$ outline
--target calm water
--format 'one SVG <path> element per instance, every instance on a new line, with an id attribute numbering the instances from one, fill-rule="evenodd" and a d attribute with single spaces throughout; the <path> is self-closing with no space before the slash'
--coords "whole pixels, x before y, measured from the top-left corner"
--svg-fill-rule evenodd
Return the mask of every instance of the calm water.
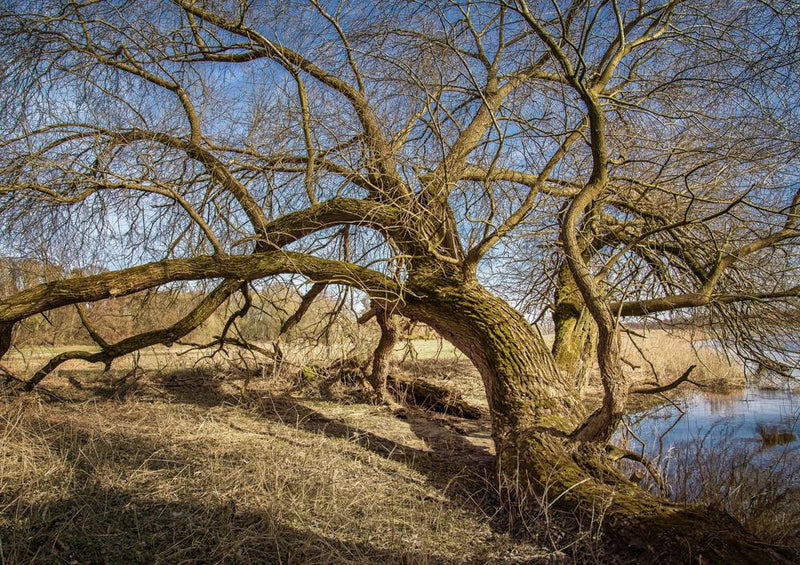
<path id="1" fill-rule="evenodd" d="M 761 383 L 782 386 L 781 390 L 760 389 L 754 386 L 729 394 L 715 394 L 689 389 L 674 401 L 649 410 L 629 415 L 615 437 L 615 443 L 645 456 L 656 465 L 670 487 L 670 492 L 664 492 L 648 474 L 644 475 L 643 485 L 657 493 L 668 494 L 674 499 L 684 501 L 702 501 L 720 505 L 739 515 L 759 506 L 754 501 L 769 505 L 783 501 L 795 512 L 800 486 L 800 389 L 792 390 L 800 381 L 800 340 L 796 333 L 780 342 L 785 354 L 776 359 L 793 368 L 791 381 L 768 371 L 760 375 Z M 628 472 L 636 471 L 636 464 L 621 467 Z M 774 440 L 765 442 L 760 431 L 764 432 Z"/>
<path id="2" fill-rule="evenodd" d="M 759 426 L 793 430 L 796 436 L 800 436 L 800 395 L 787 390 L 772 391 L 749 388 L 732 394 L 708 394 L 700 392 L 690 393 L 676 400 L 674 405 L 667 404 L 629 417 L 629 427 L 646 445 L 646 451 L 653 455 L 684 443 L 702 441 L 710 446 L 721 440 L 763 444 L 758 431 Z M 639 441 L 632 437 L 628 446 L 638 451 L 641 446 Z M 796 439 L 791 445 L 800 446 Z"/>

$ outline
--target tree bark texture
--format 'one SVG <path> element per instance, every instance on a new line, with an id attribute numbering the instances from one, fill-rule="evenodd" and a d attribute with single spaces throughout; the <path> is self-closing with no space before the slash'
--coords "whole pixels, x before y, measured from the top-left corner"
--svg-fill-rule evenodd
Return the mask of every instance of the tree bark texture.
<path id="1" fill-rule="evenodd" d="M 515 439 L 518 429 L 545 428 L 566 432 L 579 422 L 583 412 L 574 384 L 558 371 L 552 355 L 540 335 L 518 312 L 475 282 L 457 282 L 439 279 L 413 285 L 407 295 L 404 313 L 410 317 L 428 324 L 452 343 L 471 360 L 482 376 L 493 425 L 493 432 L 499 455 L 508 450 L 514 451 Z"/>
<path id="2" fill-rule="evenodd" d="M 470 358 L 481 374 L 490 410 L 502 484 L 509 489 L 531 489 L 548 497 L 546 501 L 571 510 L 597 508 L 603 516 L 603 530 L 613 542 L 636 546 L 642 557 L 657 563 L 791 563 L 787 556 L 754 540 L 735 520 L 719 512 L 671 503 L 647 493 L 617 470 L 605 455 L 602 443 L 582 441 L 578 432 L 592 426 L 591 432 L 606 437 L 593 428 L 609 425 L 606 415 L 616 419 L 620 406 L 605 406 L 586 420 L 575 381 L 557 368 L 554 358 L 535 329 L 510 306 L 475 283 L 454 283 L 440 280 L 430 286 L 415 285 L 408 294 L 403 313 L 432 326 Z M 606 355 L 614 355 L 614 336 L 605 336 L 612 349 Z M 627 392 L 612 397 L 625 397 Z"/>
<path id="3" fill-rule="evenodd" d="M 554 331 L 553 353 L 558 369 L 572 377 L 580 393 L 588 386 L 592 369 L 596 360 L 598 332 L 597 325 L 588 310 L 567 265 L 563 264 L 560 269 L 555 296 L 556 305 L 553 313 Z"/>
<path id="4" fill-rule="evenodd" d="M 376 399 L 379 403 L 388 404 L 392 403 L 387 386 L 387 378 L 391 357 L 398 339 L 398 332 L 395 324 L 391 318 L 391 314 L 385 308 L 379 308 L 376 313 L 376 318 L 381 331 L 380 339 L 373 354 L 372 369 L 367 378 L 373 389 Z"/>

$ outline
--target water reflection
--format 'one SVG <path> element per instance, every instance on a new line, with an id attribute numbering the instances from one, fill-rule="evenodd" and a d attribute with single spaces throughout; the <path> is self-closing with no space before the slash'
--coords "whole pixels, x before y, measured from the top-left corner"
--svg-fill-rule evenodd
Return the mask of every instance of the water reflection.
<path id="1" fill-rule="evenodd" d="M 621 470 L 641 483 L 643 487 L 680 503 L 699 503 L 719 508 L 747 524 L 784 524 L 790 531 L 797 531 L 800 514 L 800 418 L 800 395 L 786 390 L 762 390 L 750 388 L 731 395 L 690 393 L 670 403 L 651 410 L 629 415 L 617 436 L 616 443 L 646 457 L 655 464 L 653 474 L 645 473 L 637 463 L 622 462 Z"/>
<path id="2" fill-rule="evenodd" d="M 800 396 L 787 390 L 772 391 L 751 388 L 730 394 L 714 394 L 700 393 L 688 394 L 670 403 L 651 410 L 631 415 L 627 423 L 632 435 L 621 432 L 617 439 L 628 440 L 629 448 L 639 451 L 642 446 L 650 456 L 658 455 L 663 449 L 689 442 L 695 442 L 701 438 L 712 448 L 715 441 L 723 438 L 751 442 L 762 442 L 758 427 L 791 431 L 796 436 L 800 435 Z"/>

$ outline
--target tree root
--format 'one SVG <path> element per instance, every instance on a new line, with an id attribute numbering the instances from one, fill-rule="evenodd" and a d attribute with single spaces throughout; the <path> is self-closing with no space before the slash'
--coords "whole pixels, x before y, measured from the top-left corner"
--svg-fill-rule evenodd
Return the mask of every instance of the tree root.
<path id="1" fill-rule="evenodd" d="M 689 563 L 698 565 L 712 563 L 765 565 L 769 563 L 788 564 L 795 562 L 788 550 L 760 542 L 747 532 L 737 520 L 721 511 L 696 505 L 684 505 L 670 502 L 646 492 L 624 476 L 598 446 L 573 442 L 552 430 L 537 429 L 521 434 L 515 443 L 520 450 L 504 449 L 500 456 L 501 472 L 513 475 L 513 480 L 504 483 L 536 491 L 546 504 L 556 504 L 561 508 L 572 511 L 592 509 L 596 519 L 598 507 L 602 513 L 601 531 L 607 544 L 622 557 L 629 556 L 632 561 L 667 565 Z"/>

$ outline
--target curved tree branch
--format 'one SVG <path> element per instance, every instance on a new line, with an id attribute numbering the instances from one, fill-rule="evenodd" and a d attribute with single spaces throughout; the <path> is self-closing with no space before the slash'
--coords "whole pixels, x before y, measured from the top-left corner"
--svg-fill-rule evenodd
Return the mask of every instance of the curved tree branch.
<path id="1" fill-rule="evenodd" d="M 692 372 L 696 367 L 696 365 L 690 365 L 687 369 L 681 376 L 666 385 L 654 387 L 639 387 L 631 388 L 629 392 L 636 394 L 660 394 L 676 388 L 682 383 L 688 380 Z"/>
<path id="2" fill-rule="evenodd" d="M 276 251 L 242 256 L 218 255 L 165 260 L 92 276 L 77 277 L 41 284 L 0 299 L 0 327 L 9 325 L 35 314 L 63 306 L 85 302 L 92 302 L 111 297 L 124 296 L 171 282 L 222 278 L 240 281 L 253 280 L 283 273 L 301 274 L 314 281 L 348 285 L 359 288 L 380 298 L 397 299 L 401 293 L 400 286 L 389 278 L 373 270 L 349 263 L 286 251 Z"/>
<path id="3" fill-rule="evenodd" d="M 97 341 L 102 350 L 98 352 L 90 352 L 78 350 L 64 352 L 52 358 L 25 383 L 25 390 L 31 391 L 49 374 L 65 361 L 78 359 L 92 363 L 104 363 L 108 367 L 114 359 L 142 349 L 148 347 L 159 344 L 170 345 L 196 328 L 207 319 L 240 287 L 241 283 L 236 280 L 226 280 L 200 302 L 192 311 L 177 322 L 169 327 L 140 334 L 124 339 L 114 344 Z"/>

